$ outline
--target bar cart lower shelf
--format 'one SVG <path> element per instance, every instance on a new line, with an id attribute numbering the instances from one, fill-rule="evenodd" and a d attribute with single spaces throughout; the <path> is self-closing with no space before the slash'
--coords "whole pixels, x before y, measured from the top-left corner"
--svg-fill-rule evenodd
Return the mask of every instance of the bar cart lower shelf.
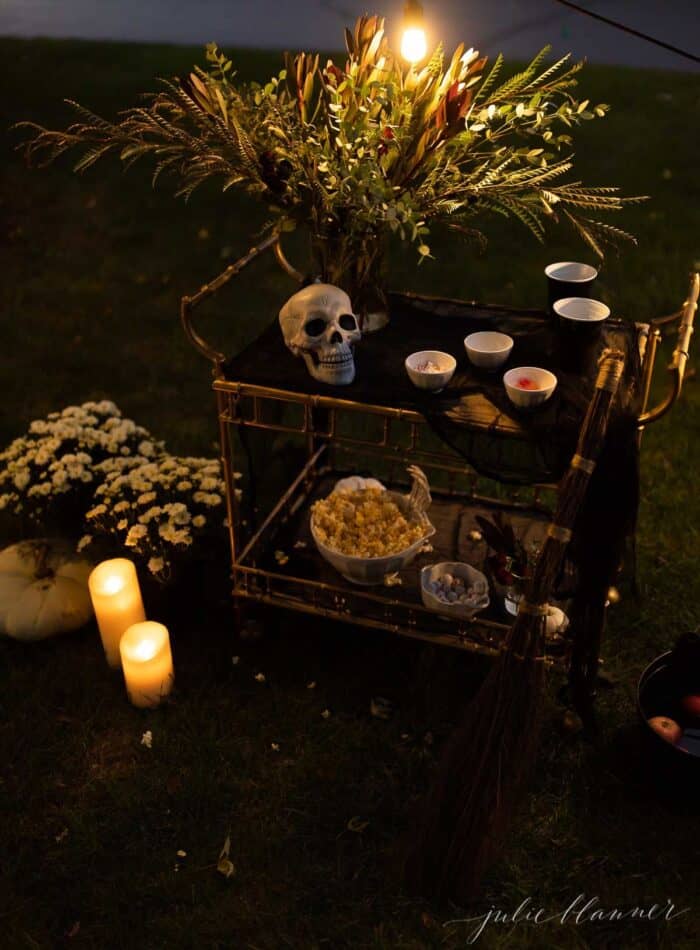
<path id="1" fill-rule="evenodd" d="M 517 533 L 536 545 L 544 538 L 549 518 L 544 509 L 513 507 L 506 501 L 489 500 L 464 492 L 434 491 L 429 516 L 437 531 L 427 547 L 399 574 L 387 578 L 384 586 L 360 586 L 344 578 L 318 554 L 309 529 L 309 509 L 315 500 L 328 496 L 338 479 L 355 472 L 336 470 L 322 461 L 328 446 L 322 445 L 288 489 L 273 517 L 269 517 L 236 559 L 233 568 L 233 597 L 320 616 L 346 623 L 383 630 L 435 644 L 492 656 L 497 654 L 512 620 L 505 611 L 503 597 L 492 592 L 490 606 L 470 621 L 446 620 L 422 604 L 420 588 L 420 568 L 437 561 L 465 561 L 483 570 L 487 551 L 485 540 L 477 536 L 475 515 L 492 516 L 495 511 L 506 509 Z M 565 668 L 569 658 L 569 642 L 556 634 L 548 640 L 545 662 Z M 404 486 L 393 484 L 386 487 L 402 490 Z"/>

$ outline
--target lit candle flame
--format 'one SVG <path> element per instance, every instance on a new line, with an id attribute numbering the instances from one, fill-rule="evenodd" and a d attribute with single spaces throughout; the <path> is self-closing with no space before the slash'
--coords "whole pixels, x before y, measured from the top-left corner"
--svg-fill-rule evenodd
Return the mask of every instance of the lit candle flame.
<path id="1" fill-rule="evenodd" d="M 124 587 L 124 579 L 117 575 L 110 575 L 105 578 L 103 585 L 103 592 L 108 595 L 112 595 L 117 593 Z"/>
<path id="2" fill-rule="evenodd" d="M 134 658 L 144 662 L 153 658 L 157 651 L 157 646 L 153 640 L 147 639 L 149 640 L 142 640 L 134 646 L 132 651 Z"/>

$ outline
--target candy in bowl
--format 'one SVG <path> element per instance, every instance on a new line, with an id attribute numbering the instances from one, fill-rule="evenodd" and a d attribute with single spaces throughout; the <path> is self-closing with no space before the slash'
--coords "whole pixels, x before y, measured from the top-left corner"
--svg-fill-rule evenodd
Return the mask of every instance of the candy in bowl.
<path id="1" fill-rule="evenodd" d="M 425 567 L 421 572 L 421 595 L 425 606 L 444 616 L 463 619 L 469 619 L 489 605 L 488 582 L 484 574 L 467 563 L 459 562 L 442 562 Z"/>

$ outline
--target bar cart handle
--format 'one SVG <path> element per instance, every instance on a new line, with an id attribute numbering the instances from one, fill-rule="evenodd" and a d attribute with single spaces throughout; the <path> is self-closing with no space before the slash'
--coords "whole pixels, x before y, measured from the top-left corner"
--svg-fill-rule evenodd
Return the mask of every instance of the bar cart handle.
<path id="1" fill-rule="evenodd" d="M 700 292 L 700 273 L 696 272 L 691 277 L 688 297 L 683 306 L 679 325 L 677 342 L 668 369 L 671 378 L 669 391 L 663 400 L 656 406 L 640 415 L 638 421 L 639 426 L 643 427 L 658 420 L 672 408 L 680 395 L 682 389 L 686 366 L 689 354 L 690 341 L 693 331 L 693 325 Z"/>
<path id="2" fill-rule="evenodd" d="M 220 375 L 220 367 L 227 357 L 212 346 L 198 333 L 193 324 L 193 311 L 204 300 L 215 293 L 231 279 L 239 273 L 252 261 L 270 248 L 274 250 L 275 256 L 282 269 L 290 276 L 300 282 L 304 276 L 290 264 L 281 249 L 279 232 L 274 231 L 256 246 L 252 247 L 245 255 L 225 268 L 225 270 L 207 284 L 203 285 L 196 294 L 183 296 L 181 300 L 180 313 L 182 326 L 189 341 L 199 352 L 214 364 L 214 375 Z"/>

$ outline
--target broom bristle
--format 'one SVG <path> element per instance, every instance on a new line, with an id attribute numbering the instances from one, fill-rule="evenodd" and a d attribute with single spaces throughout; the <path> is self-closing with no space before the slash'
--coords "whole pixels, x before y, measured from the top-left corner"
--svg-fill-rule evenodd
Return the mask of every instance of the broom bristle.
<path id="1" fill-rule="evenodd" d="M 498 659 L 466 713 L 464 721 L 447 745 L 405 868 L 407 884 L 415 892 L 440 899 L 450 897 L 463 904 L 475 897 L 483 872 L 493 858 L 534 767 L 539 743 L 544 676 L 543 660 L 545 619 L 542 608 L 549 598 L 574 521 L 585 495 L 593 463 L 602 445 L 611 406 L 625 360 L 620 352 L 606 351 L 601 361 L 596 387 L 582 426 L 576 452 L 560 488 L 556 514 L 536 565 L 530 586 Z"/>
<path id="2" fill-rule="evenodd" d="M 531 618 L 523 618 L 513 629 L 510 649 L 504 651 L 491 669 L 474 701 L 469 705 L 464 719 L 447 744 L 425 808 L 426 818 L 406 864 L 407 885 L 415 893 L 439 899 L 452 898 L 463 904 L 475 895 L 483 871 L 493 858 L 510 814 L 530 773 L 538 744 L 544 665 L 532 648 L 539 637 L 533 635 Z"/>

